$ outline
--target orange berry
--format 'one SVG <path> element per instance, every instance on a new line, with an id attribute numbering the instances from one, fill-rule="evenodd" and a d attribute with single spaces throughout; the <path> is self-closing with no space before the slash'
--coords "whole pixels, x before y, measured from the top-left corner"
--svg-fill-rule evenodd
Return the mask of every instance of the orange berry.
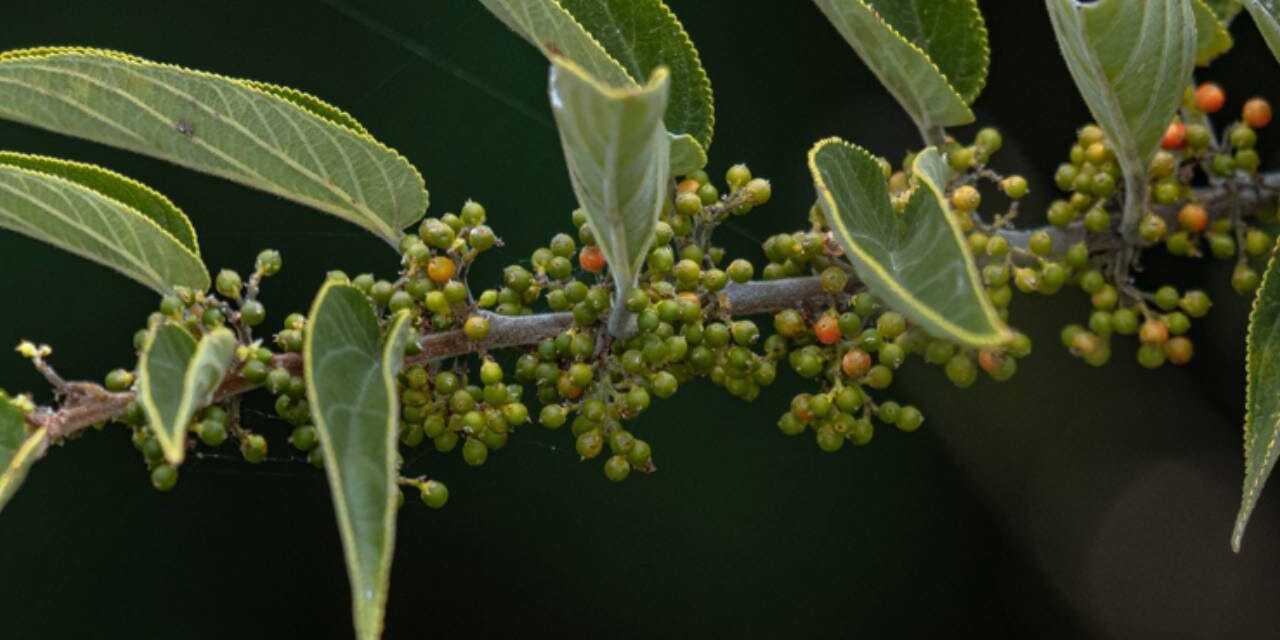
<path id="1" fill-rule="evenodd" d="M 1165 132 L 1161 142 L 1161 148 L 1168 150 L 1174 150 L 1181 149 L 1185 145 L 1186 133 L 1186 126 L 1180 121 L 1174 121 L 1168 127 Z"/>
<path id="2" fill-rule="evenodd" d="M 841 334 L 838 321 L 834 316 L 829 315 L 825 315 L 813 324 L 813 330 L 818 340 L 824 344 L 833 344 L 840 340 Z"/>
<path id="3" fill-rule="evenodd" d="M 989 374 L 994 374 L 1001 369 L 1004 364 L 1006 356 L 1004 352 L 999 350 L 983 349 L 979 354 L 978 362 L 981 368 Z"/>
<path id="4" fill-rule="evenodd" d="M 1164 346 L 1164 350 L 1168 359 L 1172 364 L 1179 365 L 1185 364 L 1191 360 L 1194 351 L 1192 342 L 1188 339 L 1182 336 L 1178 336 L 1170 339 Z"/>
<path id="5" fill-rule="evenodd" d="M 677 194 L 690 193 L 696 192 L 701 187 L 700 183 L 692 179 L 686 179 L 677 184 L 676 190 Z"/>
<path id="6" fill-rule="evenodd" d="M 1203 206 L 1197 203 L 1188 203 L 1182 207 L 1177 216 L 1179 227 L 1190 233 L 1199 233 L 1203 231 L 1207 225 L 1208 218 L 1207 213 Z"/>
<path id="7" fill-rule="evenodd" d="M 1214 113 L 1220 110 L 1223 106 L 1225 102 L 1225 95 L 1222 89 L 1218 84 L 1211 82 L 1207 82 L 1200 85 L 1195 92 L 1195 103 L 1197 108 L 1204 113 Z"/>
<path id="8" fill-rule="evenodd" d="M 846 376 L 854 378 L 859 378 L 867 373 L 873 364 L 870 355 L 861 349 L 855 348 L 846 352 L 843 357 L 841 362 L 842 370 Z"/>
<path id="9" fill-rule="evenodd" d="M 1265 99 L 1255 97 L 1247 101 L 1242 110 L 1242 116 L 1244 121 L 1253 129 L 1259 129 L 1265 127 L 1270 123 L 1272 115 L 1271 107 Z"/>
<path id="10" fill-rule="evenodd" d="M 428 263 L 427 270 L 428 277 L 434 282 L 438 284 L 443 284 L 449 281 L 455 273 L 456 266 L 452 259 L 445 256 L 435 256 L 430 259 Z"/>
<path id="11" fill-rule="evenodd" d="M 603 254 L 597 246 L 593 245 L 587 245 L 582 248 L 579 254 L 579 264 L 585 270 L 594 273 L 598 273 L 603 270 L 606 262 Z"/>
<path id="12" fill-rule="evenodd" d="M 1157 320 L 1147 320 L 1141 327 L 1139 331 L 1139 337 L 1141 342 L 1148 344 L 1161 344 L 1167 342 L 1169 338 L 1169 334 L 1167 326 L 1163 321 Z"/>

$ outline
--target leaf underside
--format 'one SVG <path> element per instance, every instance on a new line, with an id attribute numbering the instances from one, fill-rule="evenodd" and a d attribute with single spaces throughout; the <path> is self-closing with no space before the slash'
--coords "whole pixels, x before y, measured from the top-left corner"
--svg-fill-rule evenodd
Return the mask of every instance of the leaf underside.
<path id="1" fill-rule="evenodd" d="M 194 233 L 182 214 L 161 196 L 137 183 L 103 169 L 49 158 L 16 154 L 0 154 L 0 227 L 24 234 L 111 268 L 159 292 L 167 292 L 179 285 L 203 292 L 210 285 L 209 276 L 194 245 Z M 182 233 L 184 226 L 192 244 L 188 245 L 166 229 L 158 220 Z M 132 206 L 130 202 L 146 208 L 147 214 Z"/>
<path id="2" fill-rule="evenodd" d="M 551 69 L 550 88 L 551 103 L 577 200 L 587 215 L 587 221 L 617 283 L 616 299 L 620 301 L 634 284 L 650 244 L 666 196 L 670 140 L 661 120 L 668 94 L 668 74 L 660 68 L 645 87 L 633 90 L 606 88 L 593 80 L 579 67 L 568 61 L 558 59 Z"/>
<path id="3" fill-rule="evenodd" d="M 47 430 L 43 427 L 29 432 L 26 426 L 25 413 L 15 402 L 0 391 L 0 510 L 2 510 L 20 487 L 30 468 L 43 454 L 48 443 Z"/>
<path id="4" fill-rule="evenodd" d="M 1280 60 L 1280 3 L 1275 0 L 1244 0 L 1244 7 L 1248 12 L 1262 34 L 1275 59 Z"/>
<path id="5" fill-rule="evenodd" d="M 934 336 L 978 348 L 1002 345 L 1011 335 L 987 298 L 965 241 L 948 208 L 943 191 L 949 171 L 941 155 L 931 147 L 918 154 L 912 169 L 916 184 L 902 213 L 896 213 L 890 202 L 887 181 L 876 159 L 863 149 L 834 137 L 818 142 L 810 152 L 809 161 L 821 207 L 830 228 L 861 279 L 874 295 Z"/>
<path id="6" fill-rule="evenodd" d="M 359 225 L 395 244 L 404 228 L 421 217 L 429 202 L 421 176 L 402 156 L 371 137 L 346 114 L 312 96 L 294 90 L 161 64 L 111 51 L 76 48 L 40 48 L 0 53 L 0 117 L 144 154 L 250 186 L 332 214 Z"/>
<path id="7" fill-rule="evenodd" d="M 1276 253 L 1274 249 L 1256 296 L 1250 316 L 1246 342 L 1246 398 L 1244 436 L 1245 476 L 1242 493 L 1242 500 L 1232 536 L 1232 548 L 1239 552 L 1246 527 L 1266 482 L 1274 469 L 1280 449 L 1277 444 L 1280 439 L 1280 276 Z"/>
<path id="8" fill-rule="evenodd" d="M 922 131 L 936 127 L 967 124 L 975 119 L 969 107 L 984 85 L 989 57 L 985 27 L 974 0 L 813 0 L 846 41 L 908 113 Z"/>
<path id="9" fill-rule="evenodd" d="M 153 433 L 159 442 L 167 462 L 176 466 L 184 460 L 187 428 L 197 410 L 207 405 L 233 363 L 237 342 L 233 333 L 225 328 L 216 328 L 198 340 L 181 327 L 170 322 L 158 326 L 150 333 L 139 360 L 139 398 Z"/>
<path id="10" fill-rule="evenodd" d="M 615 89 L 637 89 L 662 65 L 671 73 L 668 105 L 663 117 L 665 126 L 672 134 L 670 169 L 674 175 L 686 175 L 704 167 L 714 128 L 714 102 L 710 83 L 694 45 L 675 15 L 659 0 L 480 0 L 484 5 L 510 28 L 532 44 L 551 60 L 562 58 L 573 62 L 598 82 Z"/>
<path id="11" fill-rule="evenodd" d="M 394 545 L 398 470 L 396 443 L 400 403 L 395 379 L 402 364 L 410 317 L 405 311 L 389 320 L 385 340 L 368 299 L 354 286 L 329 283 L 319 292 L 310 313 L 304 347 L 308 399 L 324 452 L 325 465 L 344 550 L 352 594 L 354 623 L 358 639 L 375 640 L 381 635 Z"/>
<path id="12" fill-rule="evenodd" d="M 1163 0 L 1159 2 L 1135 2 L 1127 0 L 1101 0 L 1084 6 L 1073 0 L 1045 0 L 1060 49 L 1075 82 L 1092 115 L 1105 132 L 1121 166 L 1126 182 L 1124 224 L 1126 232 L 1136 230 L 1137 222 L 1147 209 L 1147 167 L 1176 111 L 1196 60 L 1197 40 L 1195 17 L 1190 0 Z"/>

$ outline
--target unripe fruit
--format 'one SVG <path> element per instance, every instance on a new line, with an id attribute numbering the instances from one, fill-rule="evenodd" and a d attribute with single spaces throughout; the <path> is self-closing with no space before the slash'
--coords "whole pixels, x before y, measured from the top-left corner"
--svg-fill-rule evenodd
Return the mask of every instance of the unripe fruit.
<path id="1" fill-rule="evenodd" d="M 243 284 L 240 275 L 234 271 L 228 269 L 224 269 L 217 274 L 216 281 L 216 289 L 220 295 L 233 300 L 237 300 L 240 298 Z"/>
<path id="2" fill-rule="evenodd" d="M 449 490 L 445 484 L 435 480 L 428 480 L 420 486 L 420 494 L 421 498 L 426 505 L 433 509 L 438 509 L 444 507 L 449 498 Z"/>
<path id="3" fill-rule="evenodd" d="M 150 478 L 152 486 L 159 491 L 170 491 L 176 484 L 178 476 L 178 471 L 174 466 L 167 464 L 159 464 L 151 471 Z"/>

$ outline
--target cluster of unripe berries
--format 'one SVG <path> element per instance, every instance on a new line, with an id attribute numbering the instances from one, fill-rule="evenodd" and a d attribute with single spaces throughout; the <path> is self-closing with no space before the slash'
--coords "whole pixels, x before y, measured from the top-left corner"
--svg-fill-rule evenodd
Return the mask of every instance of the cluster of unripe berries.
<path id="1" fill-rule="evenodd" d="M 1031 233 L 1028 249 L 1043 260 L 1052 255 L 1041 271 L 1036 287 L 1018 286 L 1052 294 L 1064 284 L 1077 284 L 1090 298 L 1094 310 L 1085 325 L 1069 325 L 1061 332 L 1064 346 L 1090 364 L 1101 365 L 1109 360 L 1111 335 L 1137 335 L 1140 344 L 1136 359 L 1146 368 L 1189 362 L 1195 350 L 1187 334 L 1191 320 L 1207 313 L 1211 303 L 1207 295 L 1198 289 L 1180 292 L 1170 284 L 1146 293 L 1129 282 L 1128 268 L 1114 269 L 1114 262 L 1128 256 L 1126 246 L 1109 247 L 1105 238 L 1115 233 L 1111 211 L 1119 208 L 1116 182 L 1121 179 L 1120 167 L 1100 128 L 1091 124 L 1081 129 L 1065 163 L 1055 173 L 1056 185 L 1070 196 L 1053 202 L 1046 214 L 1050 223 L 1067 231 L 1061 234 Z M 1198 257 L 1207 253 L 1220 260 L 1236 260 L 1231 285 L 1239 294 L 1251 294 L 1261 281 L 1249 259 L 1269 255 L 1273 242 L 1271 235 L 1237 215 L 1214 220 L 1191 186 L 1199 179 L 1227 181 L 1225 188 L 1232 191 L 1248 181 L 1257 168 L 1256 130 L 1271 123 L 1271 106 L 1262 98 L 1251 98 L 1242 107 L 1241 120 L 1228 125 L 1221 139 L 1216 136 L 1209 116 L 1222 110 L 1226 96 L 1217 84 L 1209 82 L 1187 90 L 1179 116 L 1170 124 L 1149 167 L 1151 201 L 1162 210 L 1151 210 L 1137 223 L 1137 249 L 1161 245 L 1173 256 Z M 1086 234 L 1063 249 L 1052 245 L 1057 238 L 1081 237 L 1070 232 L 1078 223 Z M 1013 266 L 1015 281 L 1021 284 L 1022 271 Z M 1094 239 L 1103 250 L 1090 252 Z M 1269 211 L 1254 221 L 1275 215 Z"/>

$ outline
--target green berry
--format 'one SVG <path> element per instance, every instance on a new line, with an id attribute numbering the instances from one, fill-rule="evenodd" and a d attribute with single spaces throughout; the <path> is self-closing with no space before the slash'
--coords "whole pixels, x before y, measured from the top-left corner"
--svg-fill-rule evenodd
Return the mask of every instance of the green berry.
<path id="1" fill-rule="evenodd" d="M 109 391 L 120 392 L 128 390 L 134 384 L 134 376 L 132 372 L 122 369 L 115 369 L 108 373 L 105 379 L 105 386 Z"/>
<path id="2" fill-rule="evenodd" d="M 282 258 L 278 251 L 268 249 L 259 253 L 255 261 L 255 269 L 264 276 L 271 276 L 277 274 L 282 267 Z"/>
<path id="3" fill-rule="evenodd" d="M 963 354 L 958 354 L 949 359 L 945 366 L 945 372 L 948 379 L 958 387 L 964 388 L 972 385 L 977 380 L 977 369 L 972 358 Z"/>
<path id="4" fill-rule="evenodd" d="M 1208 312 L 1211 305 L 1211 301 L 1206 293 L 1200 290 L 1188 290 L 1181 298 L 1177 305 L 1192 318 L 1199 318 L 1204 316 Z"/>
<path id="5" fill-rule="evenodd" d="M 247 462 L 255 464 L 265 461 L 268 451 L 268 444 L 264 437 L 258 434 L 251 433 L 241 439 L 241 452 L 243 457 Z"/>
<path id="6" fill-rule="evenodd" d="M 229 299 L 236 300 L 240 298 L 243 284 L 240 275 L 234 271 L 227 269 L 223 269 L 217 274 L 215 285 L 219 294 Z"/>
<path id="7" fill-rule="evenodd" d="M 175 487 L 178 477 L 178 471 L 174 466 L 167 464 L 159 464 L 151 471 L 150 478 L 151 483 L 154 488 L 159 491 L 169 491 Z"/>
<path id="8" fill-rule="evenodd" d="M 264 305 L 256 300 L 248 300 L 243 303 L 240 308 L 240 319 L 246 325 L 251 327 L 259 325 L 265 320 L 266 312 Z"/>
<path id="9" fill-rule="evenodd" d="M 421 498 L 426 505 L 433 509 L 439 509 L 447 504 L 449 497 L 449 491 L 447 487 L 444 483 L 434 480 L 428 480 L 420 485 L 420 494 Z"/>
<path id="10" fill-rule="evenodd" d="M 476 467 L 483 465 L 487 460 L 489 449 L 484 443 L 478 439 L 468 437 L 464 443 L 462 453 L 464 462 L 469 466 Z"/>

